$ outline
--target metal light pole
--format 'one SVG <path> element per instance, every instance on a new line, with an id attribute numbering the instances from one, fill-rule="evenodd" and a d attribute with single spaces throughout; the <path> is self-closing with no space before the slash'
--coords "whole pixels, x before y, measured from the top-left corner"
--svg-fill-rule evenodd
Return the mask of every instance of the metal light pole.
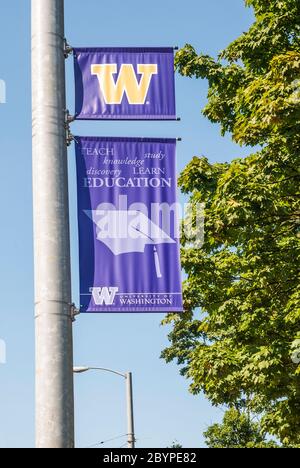
<path id="1" fill-rule="evenodd" d="M 120 372 L 111 369 L 98 367 L 74 367 L 74 373 L 80 374 L 86 372 L 93 370 L 98 371 L 102 371 L 112 373 L 122 377 L 126 380 L 126 394 L 127 412 L 128 434 L 127 432 L 128 440 L 128 448 L 135 449 L 135 439 L 134 422 L 133 399 L 132 374 L 130 371 L 124 374 Z"/>
<path id="2" fill-rule="evenodd" d="M 73 359 L 71 303 L 71 289 L 68 196 L 67 157 L 65 130 L 65 69 L 64 46 L 64 0 L 32 0 L 32 75 L 33 139 L 33 192 L 34 214 L 35 289 L 36 349 L 36 447 L 41 448 L 72 448 L 74 444 Z"/>
<path id="3" fill-rule="evenodd" d="M 135 448 L 135 444 L 134 423 L 133 402 L 132 376 L 132 372 L 128 372 L 127 374 L 126 372 L 126 384 L 127 392 L 126 390 L 127 398 L 127 408 L 128 434 L 128 448 Z"/>

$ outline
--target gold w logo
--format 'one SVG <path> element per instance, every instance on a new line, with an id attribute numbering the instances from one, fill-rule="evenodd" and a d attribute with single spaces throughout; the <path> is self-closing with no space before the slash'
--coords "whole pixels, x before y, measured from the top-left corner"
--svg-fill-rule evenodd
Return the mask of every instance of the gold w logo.
<path id="1" fill-rule="evenodd" d="M 110 105 L 115 104 L 121 104 L 125 93 L 126 93 L 129 104 L 136 105 L 140 105 L 145 104 L 146 99 L 153 75 L 158 74 L 158 64 L 138 64 L 137 69 L 138 74 L 142 75 L 139 82 L 132 64 L 122 64 L 117 81 L 116 82 L 113 76 L 117 74 L 117 64 L 95 64 L 91 66 L 91 73 L 98 77 L 100 88 L 106 103 Z"/>

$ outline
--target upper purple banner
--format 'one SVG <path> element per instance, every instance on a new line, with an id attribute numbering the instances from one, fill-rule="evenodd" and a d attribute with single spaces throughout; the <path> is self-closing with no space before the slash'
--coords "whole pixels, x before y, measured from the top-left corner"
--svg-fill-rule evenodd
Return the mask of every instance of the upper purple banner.
<path id="1" fill-rule="evenodd" d="M 80 274 L 80 311 L 85 312 L 182 312 L 182 294 L 179 243 L 176 167 L 175 161 L 176 141 L 169 139 L 100 138 L 76 137 L 76 151 L 77 173 L 79 240 Z"/>
<path id="2" fill-rule="evenodd" d="M 174 60 L 173 48 L 74 48 L 76 102 L 75 111 L 76 119 L 87 120 L 93 119 L 98 120 L 103 119 L 108 120 L 112 119 L 127 120 L 176 120 L 175 93 Z"/>

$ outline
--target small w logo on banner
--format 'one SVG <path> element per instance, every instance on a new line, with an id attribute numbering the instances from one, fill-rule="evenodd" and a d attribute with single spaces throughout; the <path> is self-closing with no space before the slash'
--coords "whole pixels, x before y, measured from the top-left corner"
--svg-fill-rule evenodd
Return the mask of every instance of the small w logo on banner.
<path id="1" fill-rule="evenodd" d="M 141 77 L 139 82 L 132 64 L 125 64 L 121 65 L 119 75 L 116 81 L 113 75 L 116 75 L 118 70 L 117 64 L 93 64 L 91 67 L 91 73 L 98 77 L 100 87 L 105 103 L 109 105 L 117 105 L 121 104 L 125 93 L 130 105 L 141 105 L 145 104 L 146 99 L 153 76 L 158 74 L 158 64 L 137 64 L 137 72 Z"/>
<path id="2" fill-rule="evenodd" d="M 116 295 L 119 289 L 118 287 L 102 287 L 104 288 L 96 287 L 92 287 L 91 290 L 94 301 L 96 305 L 113 305 L 115 298 Z"/>

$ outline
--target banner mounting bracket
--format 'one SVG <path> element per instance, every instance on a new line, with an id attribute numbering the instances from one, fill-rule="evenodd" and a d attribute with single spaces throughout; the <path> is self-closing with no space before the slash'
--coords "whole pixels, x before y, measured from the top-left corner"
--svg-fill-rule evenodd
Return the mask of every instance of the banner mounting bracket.
<path id="1" fill-rule="evenodd" d="M 73 47 L 71 47 L 68 43 L 66 38 L 64 38 L 64 55 L 66 59 L 72 54 L 73 54 L 73 49 L 74 51 Z"/>
<path id="2" fill-rule="evenodd" d="M 70 125 L 75 119 L 75 117 L 70 114 L 68 110 L 65 110 L 65 126 L 66 138 L 66 142 L 67 146 L 70 146 L 73 141 L 76 141 L 74 136 L 72 134 L 70 129 Z"/>
<path id="3" fill-rule="evenodd" d="M 69 110 L 67 110 L 65 111 L 66 115 L 66 123 L 70 124 L 71 123 L 75 121 L 76 119 L 77 118 L 69 113 Z"/>
<path id="4" fill-rule="evenodd" d="M 75 322 L 76 321 L 76 317 L 81 313 L 79 309 L 78 309 L 74 303 L 72 303 L 71 306 L 71 318 L 72 322 Z"/>

